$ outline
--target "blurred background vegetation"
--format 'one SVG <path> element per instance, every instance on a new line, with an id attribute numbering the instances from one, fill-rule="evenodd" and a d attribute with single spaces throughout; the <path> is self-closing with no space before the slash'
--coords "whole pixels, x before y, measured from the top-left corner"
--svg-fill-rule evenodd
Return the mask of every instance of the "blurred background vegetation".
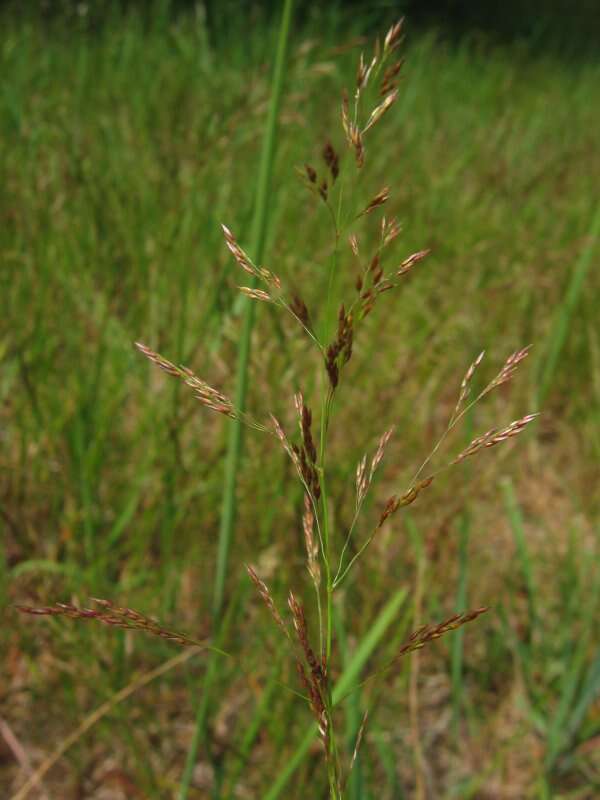
<path id="1" fill-rule="evenodd" d="M 348 790 L 351 800 L 414 797 L 415 755 L 408 686 L 417 686 L 424 769 L 430 798 L 593 798 L 600 794 L 599 490 L 600 426 L 600 282 L 598 276 L 600 83 L 598 2 L 407 3 L 297 4 L 282 104 L 265 262 L 299 292 L 316 318 L 325 289 L 331 236 L 327 215 L 298 179 L 296 168 L 318 162 L 325 141 L 343 147 L 338 102 L 371 38 L 405 12 L 407 40 L 400 98 L 372 139 L 360 191 L 366 202 L 384 183 L 391 187 L 390 209 L 402 220 L 398 257 L 428 246 L 433 252 L 396 297 L 385 296 L 356 343 L 334 418 L 332 461 L 336 527 L 350 522 L 355 464 L 391 423 L 398 426 L 371 503 L 376 507 L 409 478 L 444 428 L 466 366 L 485 348 L 480 382 L 493 376 L 509 353 L 530 342 L 535 346 L 516 381 L 475 411 L 455 444 L 539 408 L 544 414 L 531 434 L 454 471 L 384 532 L 346 589 L 339 608 L 338 648 L 348 659 L 394 593 L 406 586 L 408 598 L 377 647 L 377 663 L 389 660 L 414 624 L 416 575 L 421 575 L 421 621 L 437 621 L 468 606 L 491 605 L 491 613 L 386 675 L 384 691 L 366 688 L 345 701 L 350 752 L 363 708 L 374 705 L 362 753 Z M 163 2 L 155 3 L 43 2 L 4 3 L 0 11 L 0 220 L 2 315 L 0 322 L 0 590 L 2 601 L 0 704 L 0 787 L 9 798 L 33 768 L 96 707 L 174 653 L 167 643 L 114 630 L 17 618 L 11 604 L 109 597 L 195 635 L 208 635 L 228 422 L 211 414 L 133 351 L 138 338 L 231 394 L 241 325 L 237 268 L 224 247 L 219 223 L 229 224 L 243 244 L 249 232 L 280 4 Z M 249 432 L 238 481 L 239 511 L 227 592 L 225 645 L 240 661 L 222 660 L 213 690 L 189 798 L 263 798 L 301 740 L 311 717 L 301 700 L 281 691 L 278 681 L 294 684 L 294 668 L 244 572 L 244 562 L 254 563 L 283 606 L 287 590 L 306 591 L 301 523 L 302 497 L 283 452 Z M 137 692 L 76 740 L 31 796 L 62 798 L 175 797 L 192 733 L 205 662 L 201 655 Z M 319 368 L 294 327 L 260 307 L 253 339 L 249 407 L 257 416 L 274 411 L 292 429 L 294 390 L 314 391 Z M 323 797 L 319 747 L 307 753 L 282 798 Z M 345 289 L 350 293 L 355 276 L 348 261 Z"/>

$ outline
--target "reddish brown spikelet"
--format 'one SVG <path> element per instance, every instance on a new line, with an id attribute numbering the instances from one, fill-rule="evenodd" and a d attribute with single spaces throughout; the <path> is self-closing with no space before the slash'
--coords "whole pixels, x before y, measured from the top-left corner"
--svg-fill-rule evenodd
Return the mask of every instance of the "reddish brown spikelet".
<path id="1" fill-rule="evenodd" d="M 301 472 L 304 482 L 311 492 L 314 498 L 318 500 L 321 494 L 320 485 L 317 467 L 317 453 L 311 429 L 312 423 L 312 412 L 304 403 L 303 395 L 300 392 L 295 395 L 294 399 L 299 418 L 300 429 L 302 440 L 302 447 L 298 450 Z"/>
<path id="2" fill-rule="evenodd" d="M 184 646 L 199 646 L 204 644 L 184 634 L 166 629 L 154 620 L 139 612 L 129 608 L 116 606 L 112 602 L 105 599 L 92 598 L 92 602 L 96 604 L 98 608 L 81 608 L 69 603 L 56 603 L 52 606 L 42 607 L 33 607 L 22 605 L 16 606 L 17 610 L 30 615 L 41 616 L 61 616 L 76 620 L 89 620 L 99 622 L 105 625 L 131 630 L 139 630 Z"/>
<path id="3" fill-rule="evenodd" d="M 422 648 L 429 642 L 439 638 L 444 635 L 459 628 L 464 625 L 474 620 L 481 615 L 490 609 L 487 607 L 482 607 L 460 614 L 456 614 L 441 623 L 434 625 L 426 625 L 413 632 L 407 641 L 400 649 L 395 660 L 396 660 L 409 653 Z"/>
<path id="4" fill-rule="evenodd" d="M 309 164 L 305 164 L 305 170 L 307 178 L 310 183 L 315 184 L 317 180 L 317 173 L 315 169 L 311 166 Z"/>
<path id="5" fill-rule="evenodd" d="M 301 682 L 308 692 L 311 709 L 318 723 L 320 735 L 327 751 L 328 739 L 328 721 L 323 696 L 326 690 L 327 676 L 325 665 L 318 660 L 309 642 L 306 620 L 303 607 L 297 600 L 291 591 L 288 598 L 288 603 L 292 616 L 294 626 L 301 651 L 309 669 L 309 676 L 301 660 L 296 663 Z"/>
<path id="6" fill-rule="evenodd" d="M 330 172 L 332 178 L 332 182 L 334 184 L 339 174 L 339 158 L 330 141 L 327 141 L 323 150 L 323 159 Z"/>
<path id="7" fill-rule="evenodd" d="M 398 507 L 404 507 L 413 503 L 424 489 L 429 487 L 434 480 L 434 476 L 429 476 L 426 478 L 421 480 L 408 490 L 399 500 Z"/>
<path id="8" fill-rule="evenodd" d="M 347 314 L 343 304 L 342 304 L 338 313 L 338 327 L 335 340 L 330 344 L 325 353 L 325 368 L 329 377 L 329 382 L 333 390 L 338 384 L 340 372 L 340 368 L 347 364 L 352 356 L 352 347 L 354 339 L 354 325 L 352 314 Z"/>
<path id="9" fill-rule="evenodd" d="M 430 486 L 434 479 L 434 476 L 429 476 L 412 486 L 409 490 L 399 497 L 395 495 L 389 498 L 379 519 L 378 527 L 381 527 L 386 520 L 400 508 L 410 505 L 416 500 L 421 491 Z"/>
<path id="10" fill-rule="evenodd" d="M 334 343 L 327 348 L 325 362 L 326 371 L 330 382 L 331 388 L 335 390 L 339 381 L 339 369 L 337 363 L 337 358 L 339 351 Z"/>
<path id="11" fill-rule="evenodd" d="M 385 72 L 381 83 L 379 92 L 380 96 L 384 96 L 397 87 L 396 79 L 403 65 L 403 59 L 400 60 L 388 66 Z"/>
<path id="12" fill-rule="evenodd" d="M 297 318 L 307 329 L 311 328 L 310 318 L 307 306 L 299 295 L 295 294 L 292 298 L 290 309 Z"/>
<path id="13" fill-rule="evenodd" d="M 255 571 L 250 565 L 246 565 L 246 569 L 250 578 L 257 589 L 259 594 L 275 622 L 287 637 L 289 635 L 285 624 L 275 604 L 269 589 L 265 583 L 259 577 Z"/>
<path id="14" fill-rule="evenodd" d="M 314 680 L 320 685 L 324 678 L 324 671 L 322 665 L 318 660 L 309 642 L 307 624 L 303 605 L 297 599 L 291 590 L 288 597 L 288 605 L 290 609 L 294 626 L 299 643 Z"/>
<path id="15" fill-rule="evenodd" d="M 327 755 L 328 749 L 328 721 L 325 706 L 319 690 L 315 685 L 313 681 L 308 679 L 304 666 L 300 661 L 296 661 L 296 666 L 300 681 L 302 685 L 306 690 L 308 694 L 310 708 L 318 724 L 319 733 Z"/>

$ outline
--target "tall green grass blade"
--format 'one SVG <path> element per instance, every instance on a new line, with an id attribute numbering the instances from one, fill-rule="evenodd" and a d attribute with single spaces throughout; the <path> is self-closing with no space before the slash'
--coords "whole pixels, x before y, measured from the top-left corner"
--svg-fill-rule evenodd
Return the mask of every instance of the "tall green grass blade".
<path id="1" fill-rule="evenodd" d="M 235 799 L 236 784 L 245 766 L 253 745 L 265 720 L 268 716 L 272 709 L 272 699 L 277 690 L 281 688 L 277 676 L 281 665 L 276 661 L 264 690 L 247 729 L 237 750 L 237 758 L 228 777 L 229 788 L 225 795 L 231 800 Z"/>
<path id="2" fill-rule="evenodd" d="M 451 673 L 452 689 L 453 721 L 456 727 L 460 720 L 463 701 L 463 650 L 464 628 L 455 631 L 451 641 Z M 468 598 L 468 547 L 470 532 L 470 517 L 466 511 L 462 516 L 459 523 L 459 543 L 458 554 L 459 564 L 458 585 L 455 612 L 460 613 L 466 611 Z"/>
<path id="3" fill-rule="evenodd" d="M 600 232 L 600 205 L 598 205 L 587 236 L 588 240 L 587 245 L 581 253 L 573 269 L 572 275 L 566 290 L 564 300 L 558 311 L 547 348 L 540 365 L 540 373 L 537 385 L 536 399 L 539 406 L 543 404 L 551 387 L 562 352 L 566 342 L 569 331 L 569 326 L 576 309 L 595 250 Z"/>
<path id="4" fill-rule="evenodd" d="M 570 657 L 566 665 L 560 687 L 559 701 L 548 728 L 546 756 L 544 766 L 547 774 L 554 768 L 558 759 L 567 748 L 574 733 L 573 726 L 568 724 L 574 707 L 579 714 L 587 708 L 590 691 L 598 688 L 594 670 L 587 672 L 587 681 L 582 677 L 589 657 L 589 648 L 597 621 L 598 606 L 600 599 L 600 580 L 596 579 L 593 591 L 587 602 L 574 653 L 569 647 L 567 652 Z"/>
<path id="5" fill-rule="evenodd" d="M 349 760 L 351 758 L 362 719 L 360 704 L 360 690 L 358 689 L 347 698 L 346 729 L 346 745 Z M 343 609 L 334 609 L 334 622 L 338 644 L 344 666 L 349 666 L 352 655 L 349 646 Z M 362 777 L 362 760 L 359 752 L 346 785 L 346 793 L 349 800 L 360 800 L 364 795 L 364 789 Z"/>
<path id="6" fill-rule="evenodd" d="M 384 607 L 365 636 L 360 643 L 333 690 L 333 704 L 337 705 L 348 693 L 357 682 L 366 663 L 398 613 L 405 600 L 408 592 L 405 587 L 396 592 Z M 317 733 L 317 724 L 311 724 L 297 748 L 288 760 L 268 791 L 264 796 L 263 800 L 275 800 L 280 797 L 294 773 L 302 763 L 308 753 Z"/>
<path id="7" fill-rule="evenodd" d="M 268 222 L 270 189 L 276 144 L 276 128 L 284 81 L 287 49 L 292 16 L 293 0 L 284 0 L 274 67 L 270 102 L 258 173 L 253 222 L 249 252 L 257 264 L 262 262 Z M 213 622 L 215 630 L 219 630 L 224 600 L 226 577 L 236 515 L 236 494 L 237 478 L 242 452 L 242 423 L 235 419 L 231 423 L 225 467 L 223 498 L 217 555 L 213 604 Z M 242 332 L 238 353 L 235 398 L 234 403 L 239 410 L 244 410 L 246 403 L 251 337 L 254 324 L 255 302 L 246 297 Z M 203 699 L 200 705 L 196 723 L 196 731 L 189 749 L 179 792 L 180 800 L 187 799 L 201 733 L 204 729 L 208 705 L 208 697 L 215 679 L 217 671 L 215 658 L 211 656 L 205 678 Z"/>
<path id="8" fill-rule="evenodd" d="M 268 222 L 271 181 L 276 145 L 276 127 L 284 80 L 287 48 L 292 15 L 293 0 L 284 0 L 273 76 L 272 91 L 259 169 L 249 253 L 256 263 L 262 262 Z M 213 607 L 214 619 L 218 620 L 222 609 L 227 568 L 236 515 L 235 497 L 237 477 L 242 451 L 242 423 L 233 420 L 230 429 L 225 470 L 223 501 L 217 558 Z M 238 354 L 235 402 L 237 409 L 244 410 L 246 402 L 251 336 L 253 329 L 256 303 L 245 297 L 244 319 Z"/>
<path id="9" fill-rule="evenodd" d="M 511 478 L 506 477 L 502 482 L 502 489 L 504 497 L 506 512 L 508 517 L 515 542 L 518 560 L 527 595 L 529 622 L 529 639 L 535 627 L 537 618 L 536 605 L 536 589 L 532 565 L 527 545 L 522 511 L 519 505 Z"/>

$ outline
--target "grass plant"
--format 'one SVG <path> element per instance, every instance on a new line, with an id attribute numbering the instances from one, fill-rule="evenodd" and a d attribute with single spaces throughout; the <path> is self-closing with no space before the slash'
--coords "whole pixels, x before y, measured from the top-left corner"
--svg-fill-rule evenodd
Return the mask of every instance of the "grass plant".
<path id="1" fill-rule="evenodd" d="M 449 467 L 520 434 L 536 416 L 531 414 L 478 436 L 443 466 L 432 465 L 448 436 L 471 409 L 493 391 L 508 383 L 528 353 L 528 347 L 510 354 L 498 374 L 471 399 L 472 381 L 485 353 L 475 359 L 464 375 L 454 409 L 443 433 L 405 488 L 391 494 L 378 512 L 373 530 L 356 543 L 362 510 L 394 429 L 384 432 L 372 457 L 364 455 L 356 467 L 355 512 L 348 530 L 340 537 L 334 528 L 329 490 L 328 441 L 338 390 L 353 352 L 355 337 L 383 294 L 399 289 L 409 273 L 430 254 L 428 249 L 418 250 L 390 268 L 397 256 L 388 254 L 401 229 L 397 218 L 382 216 L 378 222 L 379 234 L 375 248 L 365 253 L 356 231 L 360 223 L 376 219 L 391 197 L 387 185 L 370 198 L 360 200 L 358 176 L 365 166 L 372 129 L 387 115 L 399 96 L 399 77 L 403 62 L 398 56 L 403 22 L 393 25 L 368 59 L 361 55 L 353 91 L 343 93 L 340 117 L 347 151 L 342 155 L 328 139 L 322 151 L 323 167 L 304 166 L 305 186 L 331 218 L 333 232 L 327 292 L 322 326 L 315 323 L 301 295 L 288 291 L 277 274 L 258 264 L 264 247 L 267 218 L 267 199 L 274 153 L 275 128 L 282 87 L 286 47 L 291 18 L 291 2 L 285 3 L 269 117 L 259 175 L 253 233 L 254 259 L 241 247 L 230 229 L 223 225 L 225 242 L 240 269 L 251 277 L 251 285 L 239 287 L 246 299 L 237 373 L 237 387 L 234 401 L 184 367 L 175 364 L 143 344 L 136 344 L 141 353 L 166 373 L 184 382 L 203 406 L 232 420 L 232 434 L 227 453 L 223 511 L 218 550 L 213 613 L 213 637 L 219 643 L 226 571 L 235 518 L 235 487 L 241 450 L 241 431 L 244 424 L 279 441 L 291 461 L 304 491 L 303 526 L 307 569 L 315 594 L 316 642 L 309 626 L 305 605 L 290 589 L 287 602 L 290 618 L 287 622 L 277 607 L 269 589 L 251 565 L 246 567 L 251 580 L 288 644 L 298 672 L 301 693 L 311 710 L 322 743 L 330 800 L 341 800 L 356 762 L 369 711 L 354 728 L 355 742 L 349 764 L 345 761 L 334 714 L 335 694 L 344 692 L 344 682 L 335 683 L 334 635 L 335 619 L 334 596 L 378 534 L 397 511 L 410 505 Z M 253 316 L 250 303 L 258 300 L 287 311 L 313 346 L 323 369 L 317 441 L 313 435 L 313 414 L 300 391 L 294 397 L 300 435 L 294 443 L 272 412 L 266 422 L 257 421 L 245 411 Z M 200 644 L 185 634 L 169 631 L 137 611 L 117 607 L 105 600 L 96 600 L 97 611 L 63 603 L 41 608 L 18 606 L 20 611 L 38 616 L 67 616 L 145 632 L 187 647 Z M 365 678 L 355 669 L 357 681 L 371 681 L 394 666 L 400 658 L 476 619 L 487 607 L 457 613 L 437 625 L 420 625 L 397 651 L 394 658 Z M 211 657 L 205 675 L 204 691 L 180 789 L 181 800 L 187 798 L 217 667 Z M 346 238 L 355 263 L 354 296 L 344 303 L 335 298 L 343 246 Z M 425 797 L 424 769 L 416 704 L 413 721 L 418 796 Z M 420 555 L 416 581 L 415 618 L 420 623 L 423 586 L 423 559 Z M 91 535 L 84 551 L 90 562 L 96 562 Z M 361 660 L 358 656 L 347 664 L 348 675 Z M 410 695 L 416 699 L 416 686 L 413 682 Z M 213 645 L 213 653 L 223 652 Z"/>
<path id="2" fill-rule="evenodd" d="M 201 17 L 159 18 L 149 29 L 132 14 L 117 27 L 69 36 L 31 22 L 4 21 L 1 57 L 10 79 L 0 100 L 11 155 L 1 165 L 3 283 L 8 311 L 0 342 L 5 361 L 1 381 L 6 437 L 2 468 L 3 569 L 6 599 L 47 613 L 49 626 L 5 625 L 7 690 L 0 712 L 17 738 L 43 751 L 48 730 L 67 743 L 44 774 L 55 795 L 67 797 L 75 781 L 90 797 L 110 780 L 130 781 L 149 797 L 177 796 L 192 732 L 189 700 L 206 681 L 207 655 L 187 659 L 183 680 L 170 670 L 135 696 L 140 721 L 132 737 L 119 733 L 118 698 L 169 651 L 164 638 L 59 622 L 58 615 L 100 618 L 81 603 L 86 596 L 119 598 L 119 610 L 159 631 L 224 648 L 231 656 L 216 656 L 205 739 L 189 784 L 189 798 L 211 792 L 216 796 L 304 797 L 310 794 L 411 797 L 416 777 L 407 697 L 417 704 L 424 762 L 436 796 L 480 796 L 507 780 L 517 795 L 593 790 L 598 674 L 593 622 L 597 607 L 595 505 L 590 477 L 599 442 L 591 400 L 598 397 L 594 196 L 597 65 L 531 59 L 522 51 L 446 45 L 434 36 L 412 37 L 396 101 L 364 136 L 365 167 L 355 161 L 371 104 L 359 125 L 349 104 L 347 145 L 339 127 L 339 95 L 365 42 L 338 53 L 321 30 L 292 44 L 270 200 L 270 234 L 265 256 L 282 285 L 252 283 L 264 260 L 252 245 L 255 169 L 270 92 L 266 62 L 273 31 L 247 29 L 244 47 L 209 50 Z M 222 415 L 256 424 L 236 473 L 239 504 L 234 557 L 218 582 L 226 600 L 217 641 L 212 615 L 226 429 Z M 455 375 L 484 345 L 488 354 L 464 385 L 478 398 L 494 382 L 482 379 L 488 359 L 503 363 L 505 352 L 535 340 L 536 369 L 489 389 L 487 401 L 462 418 L 475 432 L 453 451 Z M 402 219 L 401 254 L 384 264 L 403 295 L 355 290 L 358 263 L 369 267 L 378 248 L 382 217 Z M 256 320 L 247 403 L 228 403 L 244 310 L 257 300 L 270 303 Z M 397 655 L 460 622 L 469 604 L 498 608 L 461 640 L 422 650 L 416 677 Z M 506 483 L 508 447 L 488 461 L 469 459 L 523 430 L 522 404 L 543 395 L 545 412 Z M 173 383 L 142 367 L 127 343 L 142 334 Z M 444 680 L 449 677 L 455 707 L 453 735 L 444 734 Z M 427 581 L 416 623 L 412 582 L 419 562 Z M 256 270 L 242 304 L 235 288 L 244 265 Z M 95 752 L 119 753 L 120 777 L 96 760 Z M 287 633 L 257 606 L 261 594 L 279 614 Z M 10 762 L 7 778 L 18 792 L 28 776 Z M 40 736 L 27 725 L 33 700 L 40 711 Z M 409 470 L 415 452 L 433 452 L 435 459 Z M 422 547 L 410 547 L 407 503 Z M 409 630 L 433 619 L 448 624 L 424 629 L 411 641 Z M 233 260 L 227 260 L 218 223 L 223 220 Z M 304 193 L 291 174 L 296 165 L 312 192 Z M 221 414 L 198 414 L 193 395 Z M 471 489 L 458 472 L 473 463 Z M 63 606 L 45 606 L 48 597 L 69 598 Z M 293 661 L 301 661 L 305 677 L 298 682 Z M 422 264 L 408 258 L 432 247 Z M 494 754 L 477 749 L 483 736 Z M 306 337 L 304 307 L 313 325 Z"/>

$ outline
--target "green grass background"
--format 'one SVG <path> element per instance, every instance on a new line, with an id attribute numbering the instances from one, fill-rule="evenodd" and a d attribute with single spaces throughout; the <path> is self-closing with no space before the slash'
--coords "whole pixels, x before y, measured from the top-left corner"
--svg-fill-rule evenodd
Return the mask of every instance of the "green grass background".
<path id="1" fill-rule="evenodd" d="M 423 572 L 423 621 L 437 621 L 464 607 L 491 605 L 492 613 L 421 655 L 418 677 L 422 739 L 431 797 L 594 797 L 599 790 L 600 678 L 597 466 L 600 455 L 599 200 L 600 69 L 597 62 L 529 54 L 525 46 L 453 43 L 422 33 L 409 35 L 400 98 L 368 143 L 366 171 L 355 191 L 359 207 L 386 183 L 404 232 L 395 245 L 399 260 L 426 245 L 433 251 L 397 296 L 386 294 L 364 327 L 342 385 L 332 431 L 331 482 L 337 531 L 351 520 L 355 463 L 391 423 L 398 427 L 366 517 L 409 477 L 442 431 L 466 366 L 485 348 L 480 381 L 493 376 L 508 353 L 532 341 L 535 347 L 516 381 L 476 410 L 455 442 L 538 409 L 544 414 L 530 435 L 450 473 L 378 539 L 340 598 L 338 632 L 339 666 L 349 662 L 377 620 L 390 619 L 368 658 L 370 666 L 389 660 L 412 626 L 416 572 Z M 222 241 L 220 222 L 248 241 L 276 30 L 267 24 L 232 19 L 228 38 L 209 48 L 202 14 L 144 20 L 132 13 L 94 31 L 3 15 L 0 39 L 2 157 L 0 161 L 1 402 L 0 497 L 3 674 L 0 711 L 36 765 L 85 715 L 140 673 L 173 655 L 167 643 L 89 626 L 17 618 L 11 603 L 110 597 L 196 635 L 209 633 L 228 422 L 208 412 L 134 352 L 137 338 L 231 394 L 241 325 L 237 269 Z M 238 483 L 239 510 L 226 595 L 225 641 L 238 660 L 224 660 L 217 676 L 190 797 L 265 797 L 305 736 L 310 712 L 276 682 L 295 684 L 294 667 L 246 577 L 243 562 L 252 561 L 283 606 L 288 588 L 307 595 L 300 520 L 302 498 L 284 454 L 257 434 L 248 433 Z M 298 180 L 295 168 L 318 161 L 326 139 L 343 148 L 338 101 L 363 47 L 359 20 L 342 33 L 330 18 L 293 32 L 281 114 L 265 262 L 304 298 L 314 319 L 323 314 L 331 233 L 327 216 Z M 123 797 L 175 797 L 192 731 L 205 661 L 201 655 L 117 707 L 74 746 L 45 779 L 50 797 L 95 797 L 102 786 Z M 343 701 L 350 753 L 363 708 L 374 705 L 363 751 L 348 791 L 351 798 L 410 798 L 414 790 L 414 759 L 407 696 L 411 661 L 387 675 L 383 689 L 367 688 Z M 259 417 L 271 410 L 293 427 L 293 391 L 315 396 L 319 366 L 293 326 L 260 307 L 253 339 L 248 407 Z M 324 785 L 319 748 L 308 749 L 281 797 L 322 797 Z M 0 780 L 13 791 L 24 779 L 10 751 L 0 751 Z M 351 298 L 354 275 L 348 250 L 339 286 Z M 374 241 L 377 226 L 367 223 L 360 241 Z"/>

